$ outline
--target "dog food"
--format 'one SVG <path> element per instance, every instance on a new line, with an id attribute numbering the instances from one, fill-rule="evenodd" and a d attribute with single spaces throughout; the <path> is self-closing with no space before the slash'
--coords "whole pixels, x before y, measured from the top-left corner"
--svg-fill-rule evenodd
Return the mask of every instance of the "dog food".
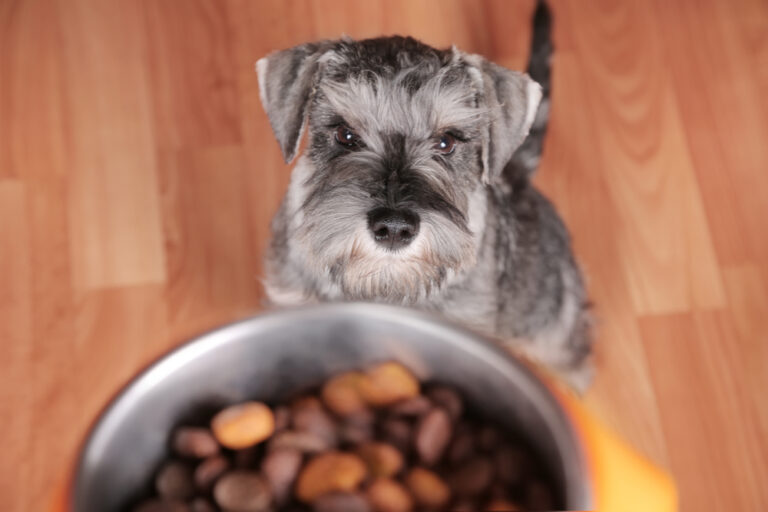
<path id="1" fill-rule="evenodd" d="M 450 386 L 422 384 L 402 365 L 390 361 L 359 371 L 346 372 L 332 377 L 314 393 L 305 393 L 288 404 L 267 405 L 256 401 L 236 404 L 219 411 L 206 426 L 182 426 L 172 433 L 170 441 L 172 456 L 162 464 L 155 476 L 155 495 L 133 507 L 134 512 L 246 512 L 289 511 L 324 512 L 499 511 L 550 510 L 558 507 L 557 496 L 533 453 L 525 445 L 504 435 L 500 429 L 470 414 L 460 394 Z"/>

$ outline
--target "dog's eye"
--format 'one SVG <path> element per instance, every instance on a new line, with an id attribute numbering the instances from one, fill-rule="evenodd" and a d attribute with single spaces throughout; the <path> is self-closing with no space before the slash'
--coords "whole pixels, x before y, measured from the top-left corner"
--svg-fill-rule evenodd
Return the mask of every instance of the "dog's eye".
<path id="1" fill-rule="evenodd" d="M 336 128 L 335 135 L 335 140 L 341 145 L 348 148 L 351 148 L 357 145 L 360 141 L 359 136 L 346 126 L 345 125 L 341 125 Z"/>
<path id="2" fill-rule="evenodd" d="M 444 155 L 448 155 L 453 152 L 457 144 L 457 139 L 453 136 L 447 133 L 440 136 L 439 140 L 438 140 L 432 148 Z"/>

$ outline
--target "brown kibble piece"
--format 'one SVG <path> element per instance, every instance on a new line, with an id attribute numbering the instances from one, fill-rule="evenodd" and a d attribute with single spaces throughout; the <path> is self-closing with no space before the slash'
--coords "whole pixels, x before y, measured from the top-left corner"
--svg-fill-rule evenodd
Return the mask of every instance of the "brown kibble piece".
<path id="1" fill-rule="evenodd" d="M 334 493 L 326 494 L 316 499 L 313 504 L 313 512 L 371 512 L 371 506 L 364 496 L 356 492 L 345 492 L 341 493 Z"/>
<path id="2" fill-rule="evenodd" d="M 374 412 L 370 409 L 366 408 L 354 413 L 347 415 L 343 418 L 343 423 L 350 423 L 358 425 L 363 425 L 367 426 L 372 427 L 376 421 L 376 416 Z"/>
<path id="3" fill-rule="evenodd" d="M 301 470 L 296 487 L 297 498 L 306 503 L 311 503 L 320 496 L 333 492 L 350 492 L 356 490 L 360 484 L 365 479 L 367 472 L 364 462 L 357 456 L 353 454 L 333 451 L 320 454 L 308 462 Z"/>
<path id="4" fill-rule="evenodd" d="M 195 458 L 205 458 L 219 454 L 220 446 L 208 428 L 183 427 L 176 430 L 173 435 L 172 444 L 173 450 L 180 456 Z"/>
<path id="5" fill-rule="evenodd" d="M 499 432 L 495 427 L 488 425 L 481 426 L 477 435 L 477 445 L 481 451 L 492 452 L 498 449 L 498 446 L 501 441 L 501 436 Z"/>
<path id="6" fill-rule="evenodd" d="M 217 455 L 206 459 L 199 464 L 195 469 L 194 474 L 194 481 L 197 488 L 202 491 L 206 492 L 211 489 L 216 480 L 230 468 L 229 460 L 223 456 Z"/>
<path id="7" fill-rule="evenodd" d="M 332 448 L 326 440 L 311 432 L 301 431 L 286 430 L 275 435 L 269 443 L 269 451 L 271 451 L 283 448 L 295 449 L 305 453 L 317 453 L 326 451 Z"/>
<path id="8" fill-rule="evenodd" d="M 391 406 L 388 410 L 394 415 L 399 416 L 416 417 L 426 413 L 432 408 L 433 404 L 428 398 L 422 395 L 417 395 L 417 396 L 398 402 Z"/>
<path id="9" fill-rule="evenodd" d="M 489 491 L 485 493 L 489 499 L 500 500 L 505 500 L 509 498 L 510 494 L 510 488 L 498 481 L 498 478 L 496 478 Z"/>
<path id="10" fill-rule="evenodd" d="M 521 482 L 527 466 L 527 454 L 520 447 L 513 445 L 505 445 L 493 453 L 493 458 L 498 479 L 505 484 L 516 484 Z"/>
<path id="11" fill-rule="evenodd" d="M 364 461 L 368 469 L 369 474 L 374 477 L 391 477 L 395 475 L 402 469 L 404 462 L 401 452 L 391 444 L 374 441 L 363 443 L 357 448 L 357 453 Z"/>
<path id="12" fill-rule="evenodd" d="M 453 439 L 451 442 L 448 453 L 448 459 L 454 465 L 463 461 L 475 454 L 475 440 L 473 435 L 470 431 L 462 430 L 454 435 Z"/>
<path id="13" fill-rule="evenodd" d="M 460 465 L 459 468 L 452 473 L 449 479 L 449 484 L 453 492 L 460 496 L 471 497 L 476 496 L 489 489 L 492 483 L 494 475 L 494 470 L 493 465 L 489 458 L 485 457 L 476 457 Z"/>
<path id="14" fill-rule="evenodd" d="M 211 428 L 216 438 L 222 446 L 232 449 L 243 449 L 255 445 L 268 438 L 273 434 L 275 425 L 274 415 L 269 407 L 259 402 L 248 402 L 231 406 L 219 412 L 213 419 L 211 423 Z"/>
<path id="15" fill-rule="evenodd" d="M 217 509 L 207 499 L 203 498 L 195 498 L 190 504 L 190 512 L 217 512 Z"/>
<path id="16" fill-rule="evenodd" d="M 372 412 L 366 409 L 366 410 L 356 413 L 344 417 L 339 429 L 339 438 L 341 442 L 345 442 L 351 444 L 359 444 L 371 440 L 374 436 L 374 426 L 375 418 Z"/>
<path id="17" fill-rule="evenodd" d="M 457 421 L 461 416 L 463 414 L 464 406 L 463 400 L 457 391 L 446 386 L 438 385 L 430 388 L 427 393 L 427 397 L 436 405 L 442 407 L 446 410 L 453 421 Z"/>
<path id="18" fill-rule="evenodd" d="M 450 417 L 446 411 L 439 407 L 435 407 L 434 409 L 421 418 L 416 429 L 414 439 L 415 447 L 421 461 L 425 464 L 429 466 L 436 464 L 441 458 L 452 435 L 452 429 Z"/>
<path id="19" fill-rule="evenodd" d="M 361 394 L 360 387 L 361 382 L 367 377 L 360 372 L 346 372 L 330 378 L 324 385 L 321 392 L 322 398 L 325 404 L 331 411 L 340 416 L 346 416 L 363 410 L 367 407 L 366 403 Z"/>
<path id="20" fill-rule="evenodd" d="M 175 499 L 186 499 L 192 497 L 194 493 L 194 488 L 192 472 L 191 468 L 186 464 L 176 461 L 170 461 L 163 466 L 158 473 L 155 482 L 156 489 L 160 497 L 170 500 Z"/>
<path id="21" fill-rule="evenodd" d="M 497 499 L 491 501 L 487 504 L 483 510 L 487 512 L 521 512 L 523 509 L 518 505 L 510 501 L 502 499 Z"/>
<path id="22" fill-rule="evenodd" d="M 412 435 L 413 429 L 409 423 L 402 419 L 392 418 L 384 421 L 381 426 L 381 429 L 384 440 L 392 444 L 405 454 L 410 449 L 412 442 Z"/>
<path id="23" fill-rule="evenodd" d="M 173 500 L 151 499 L 140 504 L 131 510 L 134 512 L 190 512 L 189 506 L 182 502 Z"/>
<path id="24" fill-rule="evenodd" d="M 376 512 L 410 512 L 413 508 L 413 499 L 403 485 L 396 481 L 389 478 L 378 478 L 369 486 L 366 492 L 369 501 Z"/>
<path id="25" fill-rule="evenodd" d="M 302 459 L 302 453 L 295 449 L 278 449 L 267 454 L 262 463 L 262 471 L 270 486 L 274 500 L 278 504 L 282 504 L 288 499 L 292 487 L 301 467 Z"/>
<path id="26" fill-rule="evenodd" d="M 284 405 L 276 407 L 273 412 L 274 416 L 274 428 L 275 432 L 279 432 L 285 430 L 289 428 L 291 423 L 291 411 L 289 407 Z"/>
<path id="27" fill-rule="evenodd" d="M 419 394 L 420 386 L 419 382 L 414 375 L 401 364 L 394 362 L 385 362 L 370 368 L 366 373 L 366 378 L 361 381 L 359 385 L 360 392 L 366 402 L 376 407 L 387 406 L 403 400 L 415 397 Z"/>
<path id="28" fill-rule="evenodd" d="M 266 481 L 256 472 L 237 470 L 228 473 L 222 476 L 215 485 L 213 493 L 216 502 L 221 508 L 241 512 L 262 512 L 270 505 L 271 499 L 270 489 Z"/>
<path id="29" fill-rule="evenodd" d="M 480 510 L 476 503 L 471 500 L 465 498 L 459 501 L 451 507 L 451 512 L 477 512 Z"/>
<path id="30" fill-rule="evenodd" d="M 430 508 L 439 508 L 445 506 L 450 499 L 451 491 L 444 481 L 436 473 L 424 468 L 416 467 L 409 472 L 405 479 L 406 484 L 418 505 Z"/>
<path id="31" fill-rule="evenodd" d="M 297 401 L 292 408 L 292 419 L 294 430 L 310 432 L 324 439 L 329 447 L 335 447 L 338 441 L 338 437 L 336 425 L 333 419 L 325 409 L 317 398 L 311 397 Z"/>

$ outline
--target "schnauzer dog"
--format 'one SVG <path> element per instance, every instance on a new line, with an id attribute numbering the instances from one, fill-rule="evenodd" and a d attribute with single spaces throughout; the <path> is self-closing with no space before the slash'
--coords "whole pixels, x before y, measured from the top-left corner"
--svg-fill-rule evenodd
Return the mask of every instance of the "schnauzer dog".
<path id="1" fill-rule="evenodd" d="M 568 233 L 552 205 L 528 180 L 538 164 L 548 118 L 551 45 L 549 10 L 540 2 L 534 17 L 532 52 L 528 71 L 534 79 L 455 48 L 438 50 L 405 36 L 355 41 L 348 39 L 310 43 L 274 53 L 256 62 L 262 101 L 286 162 L 295 158 L 303 131 L 308 126 L 308 145 L 292 172 L 289 189 L 273 222 L 273 237 L 267 260 L 266 292 L 273 303 L 281 305 L 321 301 L 375 301 L 406 305 L 436 312 L 502 340 L 565 377 L 575 387 L 584 389 L 590 376 L 589 318 L 581 275 L 571 253 Z"/>

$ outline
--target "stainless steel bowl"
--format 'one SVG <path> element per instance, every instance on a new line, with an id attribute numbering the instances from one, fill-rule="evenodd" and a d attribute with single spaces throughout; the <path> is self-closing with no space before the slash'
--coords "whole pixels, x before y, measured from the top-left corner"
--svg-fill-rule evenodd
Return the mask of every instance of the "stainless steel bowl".
<path id="1" fill-rule="evenodd" d="M 527 438 L 539 450 L 558 486 L 566 509 L 589 510 L 592 499 L 582 448 L 563 411 L 545 386 L 525 366 L 494 345 L 470 333 L 411 310 L 368 304 L 337 304 L 274 312 L 220 328 L 196 339 L 165 356 L 133 380 L 106 409 L 89 434 L 76 469 L 71 496 L 71 509 L 78 512 L 124 511 L 133 498 L 150 484 L 153 472 L 166 453 L 169 433 L 174 426 L 229 403 L 250 399 L 276 401 L 323 381 L 329 374 L 383 360 L 397 359 L 417 373 L 420 378 L 446 382 L 461 389 L 474 408 Z"/>

